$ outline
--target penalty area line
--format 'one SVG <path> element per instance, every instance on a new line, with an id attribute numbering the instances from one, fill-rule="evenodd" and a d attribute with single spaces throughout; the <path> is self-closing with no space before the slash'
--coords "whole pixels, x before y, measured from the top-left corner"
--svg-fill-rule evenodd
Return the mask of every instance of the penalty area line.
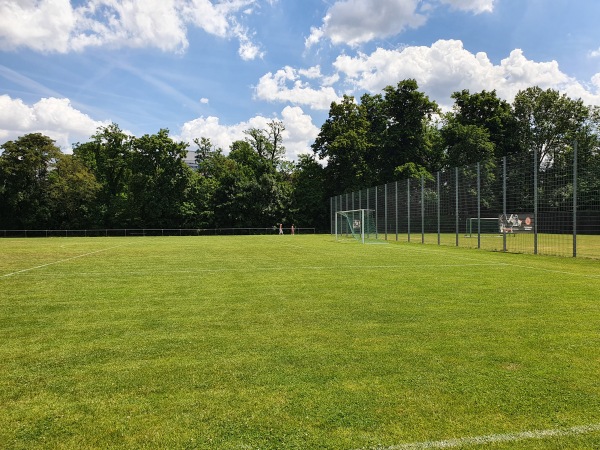
<path id="1" fill-rule="evenodd" d="M 454 448 L 469 445 L 483 445 L 497 443 L 517 442 L 527 440 L 543 439 L 555 437 L 566 437 L 591 433 L 600 431 L 600 424 L 590 424 L 588 425 L 576 426 L 568 428 L 564 428 L 541 430 L 536 430 L 513 433 L 497 434 L 481 436 L 460 438 L 436 441 L 429 441 L 403 444 L 386 447 L 372 447 L 372 449 L 383 450 L 413 450 Z"/>
<path id="2" fill-rule="evenodd" d="M 0 278 L 4 278 L 35 270 L 38 269 L 65 262 L 81 258 L 110 250 L 121 247 L 129 244 L 124 244 L 116 246 L 107 248 L 94 251 L 60 260 L 44 264 L 37 266 L 24 269 L 10 273 L 2 275 Z"/>

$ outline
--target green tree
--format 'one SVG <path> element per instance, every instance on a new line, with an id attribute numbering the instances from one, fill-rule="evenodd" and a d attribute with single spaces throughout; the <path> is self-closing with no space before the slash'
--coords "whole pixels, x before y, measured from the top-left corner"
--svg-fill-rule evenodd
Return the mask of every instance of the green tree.
<path id="1" fill-rule="evenodd" d="M 215 191 L 214 201 L 215 213 L 215 226 L 220 227 L 254 227 L 266 225 L 260 223 L 261 210 L 260 201 L 260 189 L 258 178 L 262 172 L 261 158 L 252 149 L 249 143 L 245 141 L 237 141 L 232 144 L 230 153 L 228 157 L 229 163 L 226 170 L 220 180 L 219 185 Z"/>
<path id="2" fill-rule="evenodd" d="M 327 161 L 326 172 L 328 183 L 328 197 L 337 193 L 354 191 L 370 185 L 371 179 L 367 156 L 372 146 L 369 140 L 370 127 L 365 108 L 355 102 L 354 97 L 344 96 L 340 103 L 332 102 L 328 117 L 322 126 L 320 132 L 312 146 L 313 151 L 319 158 Z"/>
<path id="3" fill-rule="evenodd" d="M 285 154 L 285 148 L 282 143 L 283 141 L 283 133 L 285 130 L 285 124 L 281 121 L 274 120 L 267 123 L 268 128 L 267 133 L 267 138 L 269 142 L 269 150 L 268 158 L 273 164 L 277 164 Z"/>
<path id="4" fill-rule="evenodd" d="M 327 195 L 325 168 L 315 159 L 314 155 L 303 154 L 299 156 L 300 157 L 292 176 L 293 191 L 292 198 L 292 209 L 293 213 L 292 220 L 297 226 L 314 227 L 321 231 L 325 230 L 329 230 L 329 203 Z"/>
<path id="5" fill-rule="evenodd" d="M 131 172 L 131 149 L 134 138 L 123 132 L 115 123 L 99 128 L 89 142 L 74 144 L 73 154 L 93 173 L 101 187 L 98 193 L 95 207 L 99 225 L 110 228 L 115 227 L 121 227 L 126 224 L 127 208 L 128 203 L 127 196 Z"/>
<path id="6" fill-rule="evenodd" d="M 441 131 L 442 136 L 447 147 L 446 152 L 447 163 L 448 167 L 459 167 L 493 158 L 494 154 L 495 146 L 490 140 L 489 130 L 481 126 L 470 124 L 463 124 L 451 117 Z"/>
<path id="7" fill-rule="evenodd" d="M 5 143 L 1 146 L 2 152 L 0 156 L 0 223 L 6 228 L 23 228 L 27 229 L 45 227 L 51 222 L 52 205 L 48 195 L 49 175 L 55 167 L 62 154 L 52 139 L 39 133 L 31 133 Z"/>
<path id="8" fill-rule="evenodd" d="M 245 142 L 247 142 L 261 160 L 268 160 L 269 156 L 272 152 L 272 146 L 270 142 L 266 131 L 258 128 L 251 128 L 243 132 L 246 134 Z"/>
<path id="9" fill-rule="evenodd" d="M 475 93 L 471 94 L 467 89 L 453 94 L 454 104 L 453 111 L 446 115 L 446 122 L 444 129 L 449 128 L 448 132 L 444 133 L 449 145 L 468 153 L 456 158 L 464 163 L 476 162 L 478 158 L 493 156 L 500 158 L 504 156 L 521 152 L 518 137 L 517 122 L 511 106 L 508 102 L 497 97 L 496 91 Z M 482 153 L 482 147 L 486 135 L 488 140 L 493 146 L 493 153 L 488 155 Z M 469 144 L 459 142 L 463 137 L 468 141 L 478 144 L 473 155 L 469 155 Z"/>
<path id="10" fill-rule="evenodd" d="M 49 174 L 48 196 L 50 200 L 51 212 L 51 227 L 59 229 L 77 229 L 88 228 L 97 226 L 94 214 L 94 207 L 97 195 L 101 188 L 95 177 L 77 157 L 67 154 L 62 154 L 58 160 L 54 168 Z"/>
<path id="11" fill-rule="evenodd" d="M 292 188 L 288 176 L 283 172 L 279 172 L 271 159 L 271 154 L 263 150 L 272 144 L 262 138 L 267 138 L 267 133 L 251 129 L 246 134 L 253 137 L 242 141 L 237 141 L 232 144 L 227 159 L 229 161 L 216 189 L 214 202 L 216 226 L 251 227 L 266 227 L 271 226 L 286 219 L 289 214 Z"/>
<path id="12" fill-rule="evenodd" d="M 183 142 L 175 142 L 169 136 L 169 130 L 162 129 L 156 134 L 143 136 L 134 140 L 132 144 L 131 163 L 131 177 L 128 193 L 128 205 L 129 223 L 134 226 L 163 228 L 172 227 L 176 228 L 193 221 L 193 203 L 190 198 L 191 169 L 185 162 L 188 144 Z"/>
<path id="13" fill-rule="evenodd" d="M 380 157 L 379 184 L 396 180 L 395 169 L 407 163 L 411 162 L 423 167 L 431 173 L 439 168 L 433 166 L 439 163 L 440 157 L 432 152 L 439 151 L 438 147 L 433 145 L 428 139 L 431 135 L 428 126 L 434 115 L 439 112 L 439 108 L 435 102 L 430 100 L 427 95 L 419 91 L 417 82 L 413 78 L 398 83 L 396 87 L 388 86 L 384 89 L 384 113 L 387 124 L 383 146 Z"/>
<path id="14" fill-rule="evenodd" d="M 195 160 L 198 166 L 196 174 L 192 177 L 190 194 L 194 203 L 195 207 L 196 218 L 195 222 L 197 227 L 206 228 L 210 228 L 215 227 L 215 197 L 221 181 L 230 170 L 233 162 L 224 155 L 221 148 L 215 148 L 210 139 L 205 137 L 193 140 L 197 147 Z"/>
<path id="15" fill-rule="evenodd" d="M 573 139 L 580 134 L 590 119 L 590 110 L 581 99 L 573 100 L 566 95 L 552 89 L 543 90 L 537 86 L 518 92 L 513 103 L 515 115 L 518 123 L 518 134 L 521 147 L 531 152 L 537 149 L 538 163 L 542 168 L 551 167 L 560 156 L 571 147 Z"/>

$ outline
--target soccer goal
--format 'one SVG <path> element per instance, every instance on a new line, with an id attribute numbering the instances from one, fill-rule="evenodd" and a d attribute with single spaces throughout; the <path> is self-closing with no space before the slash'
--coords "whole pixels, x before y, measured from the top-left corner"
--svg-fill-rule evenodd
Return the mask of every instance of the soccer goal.
<path id="1" fill-rule="evenodd" d="M 466 218 L 466 236 L 469 237 L 477 236 L 479 234 L 496 235 L 500 235 L 501 231 L 498 217 L 492 218 L 479 218 L 476 217 L 472 218 Z"/>
<path id="2" fill-rule="evenodd" d="M 365 243 L 366 240 L 373 239 L 377 239 L 377 235 L 375 215 L 375 210 L 367 209 L 357 209 L 359 210 L 337 211 L 335 218 L 336 239 L 353 238 L 360 242 Z"/>

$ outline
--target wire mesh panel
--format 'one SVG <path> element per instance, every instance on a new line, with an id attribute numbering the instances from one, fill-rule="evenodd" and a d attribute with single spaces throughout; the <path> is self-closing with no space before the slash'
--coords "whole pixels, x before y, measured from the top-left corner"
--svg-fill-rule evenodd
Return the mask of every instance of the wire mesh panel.
<path id="1" fill-rule="evenodd" d="M 559 157 L 538 159 L 536 151 L 446 170 L 420 179 L 408 179 L 337 196 L 331 199 L 332 221 L 336 211 L 359 209 L 373 210 L 376 238 L 381 239 L 460 246 L 490 250 L 568 256 L 582 256 L 600 259 L 600 160 L 594 149 L 587 149 L 578 156 L 576 143 L 572 149 L 564 152 Z"/>
<path id="2" fill-rule="evenodd" d="M 450 170 L 439 172 L 439 184 L 438 188 L 439 196 L 440 234 L 440 244 L 445 245 L 456 245 L 457 229 L 456 230 L 457 220 L 456 189 L 456 171 L 452 169 Z"/>
<path id="3" fill-rule="evenodd" d="M 507 156 L 506 163 L 506 207 L 504 221 L 506 228 L 506 251 L 518 253 L 534 253 L 534 243 L 534 214 L 535 210 L 534 199 L 534 159 L 532 155 Z"/>
<path id="4" fill-rule="evenodd" d="M 594 158 L 589 152 L 580 151 L 577 164 L 577 198 L 576 221 L 576 252 L 577 256 L 581 256 L 595 258 L 600 258 L 600 162 L 598 162 L 598 157 Z"/>
<path id="5" fill-rule="evenodd" d="M 410 218 L 409 211 L 409 180 L 404 180 L 396 182 L 397 202 L 396 200 L 397 219 L 398 241 L 404 242 L 408 242 Z"/>
<path id="6" fill-rule="evenodd" d="M 470 165 L 458 168 L 458 203 L 459 225 L 459 245 L 472 248 L 479 248 L 478 231 L 478 184 L 477 165 Z"/>
<path id="7" fill-rule="evenodd" d="M 502 251 L 504 246 L 503 234 L 500 229 L 499 221 L 503 211 L 503 184 L 502 180 L 503 172 L 503 164 L 502 160 L 490 159 L 479 164 L 480 183 L 479 206 L 480 217 L 478 226 L 480 234 L 480 248 L 488 250 L 498 251 Z"/>
<path id="8" fill-rule="evenodd" d="M 433 244 L 438 243 L 438 205 L 437 182 L 437 177 L 427 178 L 428 179 L 423 178 L 420 180 L 421 184 L 421 195 L 422 201 L 421 210 L 423 214 L 421 225 L 423 233 L 423 242 Z"/>
<path id="9" fill-rule="evenodd" d="M 573 162 L 571 156 L 570 161 L 561 160 L 547 161 L 540 161 L 538 173 L 538 207 L 537 223 L 538 241 L 538 253 L 552 255 L 571 256 L 573 252 Z"/>
<path id="10" fill-rule="evenodd" d="M 385 185 L 374 187 L 375 197 L 376 222 L 376 226 L 377 234 L 378 238 L 385 239 L 386 235 L 385 225 L 387 220 L 385 216 L 386 211 L 385 204 Z"/>

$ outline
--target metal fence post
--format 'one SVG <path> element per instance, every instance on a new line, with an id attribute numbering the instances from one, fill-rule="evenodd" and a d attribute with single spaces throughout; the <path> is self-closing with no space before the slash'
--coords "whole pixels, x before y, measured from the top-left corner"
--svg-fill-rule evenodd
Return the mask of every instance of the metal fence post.
<path id="1" fill-rule="evenodd" d="M 411 201 L 410 188 L 410 179 L 411 178 L 407 179 L 407 241 L 410 242 L 411 240 L 411 204 L 410 199 Z"/>
<path id="2" fill-rule="evenodd" d="M 333 200 L 334 202 L 334 197 L 331 197 L 330 200 L 330 234 L 334 235 L 333 234 L 333 231 L 334 221 L 331 220 L 332 217 L 334 213 L 334 205 Z M 338 214 L 335 214 L 335 218 L 337 215 Z"/>
<path id="3" fill-rule="evenodd" d="M 481 188 L 480 165 L 480 161 L 477 164 L 477 221 L 478 225 L 477 244 L 477 248 L 480 249 L 481 247 Z"/>
<path id="4" fill-rule="evenodd" d="M 534 148 L 534 162 L 533 166 L 534 172 L 534 254 L 538 255 L 538 155 L 537 148 Z"/>
<path id="5" fill-rule="evenodd" d="M 437 242 L 439 246 L 441 243 L 441 227 L 440 206 L 440 172 L 438 171 L 436 175 L 437 181 L 436 193 L 437 201 Z"/>
<path id="6" fill-rule="evenodd" d="M 388 202 L 387 189 L 388 185 L 387 182 L 384 186 L 384 217 L 385 237 L 386 242 L 388 239 Z"/>
<path id="7" fill-rule="evenodd" d="M 503 220 L 506 220 L 507 208 L 507 158 L 505 155 L 503 158 Z M 507 239 L 506 232 L 503 228 L 502 232 L 503 236 L 503 251 L 506 252 L 507 250 Z"/>
<path id="8" fill-rule="evenodd" d="M 577 214 L 578 200 L 577 196 L 578 186 L 578 142 L 574 141 L 573 169 L 573 257 L 577 257 Z"/>
<path id="9" fill-rule="evenodd" d="M 456 239 L 455 239 L 457 248 L 459 245 L 459 170 L 457 166 L 455 169 L 455 225 Z"/>
<path id="10" fill-rule="evenodd" d="M 396 181 L 395 184 L 395 227 L 396 241 L 398 241 L 398 181 Z"/>
<path id="11" fill-rule="evenodd" d="M 378 231 L 379 233 L 378 224 L 378 187 L 375 187 L 375 238 L 377 241 L 378 237 Z"/>
<path id="12" fill-rule="evenodd" d="M 425 176 L 421 175 L 421 239 L 421 243 L 425 243 L 425 205 L 424 184 L 424 177 Z"/>

